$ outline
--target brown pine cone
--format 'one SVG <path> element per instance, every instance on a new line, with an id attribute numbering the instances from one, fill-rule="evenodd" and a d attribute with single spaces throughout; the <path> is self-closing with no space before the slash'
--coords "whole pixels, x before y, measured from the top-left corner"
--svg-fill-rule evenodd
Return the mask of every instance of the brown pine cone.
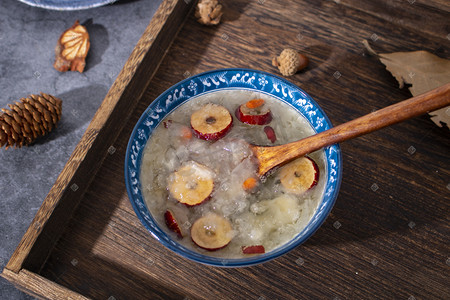
<path id="1" fill-rule="evenodd" d="M 39 95 L 31 95 L 27 98 L 23 98 L 18 102 L 8 105 L 10 110 L 3 108 L 0 114 L 0 148 L 5 145 L 6 149 L 12 146 L 19 148 L 32 142 L 38 137 L 42 136 L 48 133 L 55 127 L 61 116 L 62 106 L 62 100 L 48 94 L 42 93 Z"/>

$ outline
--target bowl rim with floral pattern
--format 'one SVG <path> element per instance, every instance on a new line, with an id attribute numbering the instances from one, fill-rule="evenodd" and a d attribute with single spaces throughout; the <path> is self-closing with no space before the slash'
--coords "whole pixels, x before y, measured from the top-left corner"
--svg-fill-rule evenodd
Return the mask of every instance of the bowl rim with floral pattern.
<path id="1" fill-rule="evenodd" d="M 310 238 L 327 218 L 336 200 L 342 178 L 342 158 L 339 144 L 332 145 L 324 148 L 326 181 L 324 192 L 317 209 L 308 224 L 288 242 L 273 250 L 263 254 L 241 258 L 225 258 L 210 256 L 190 249 L 177 242 L 163 225 L 158 224 L 149 211 L 141 191 L 140 178 L 140 168 L 145 146 L 153 131 L 165 117 L 184 103 L 201 95 L 222 90 L 248 90 L 267 94 L 287 104 L 297 110 L 309 123 L 317 134 L 332 127 L 331 122 L 318 104 L 302 89 L 285 79 L 263 71 L 238 68 L 212 70 L 198 74 L 177 83 L 158 96 L 141 115 L 132 132 L 127 146 L 124 171 L 127 193 L 132 206 L 138 218 L 154 238 L 166 247 L 176 253 L 195 262 L 220 267 L 238 267 L 249 266 L 262 263 L 278 257 L 290 251 Z"/>

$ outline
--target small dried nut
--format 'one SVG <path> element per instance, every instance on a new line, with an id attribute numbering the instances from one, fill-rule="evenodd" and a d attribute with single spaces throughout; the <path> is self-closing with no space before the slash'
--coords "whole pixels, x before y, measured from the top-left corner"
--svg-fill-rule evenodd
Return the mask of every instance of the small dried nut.
<path id="1" fill-rule="evenodd" d="M 216 0 L 200 0 L 196 6 L 195 17 L 198 18 L 198 22 L 205 25 L 216 25 L 220 23 L 221 16 L 223 15 L 222 9 L 222 5 Z"/>
<path id="2" fill-rule="evenodd" d="M 55 51 L 56 59 L 55 58 L 54 68 L 59 71 L 64 72 L 69 70 L 74 71 L 83 72 L 85 65 L 85 59 L 88 53 L 90 46 L 89 35 L 85 27 L 79 24 L 78 19 L 74 24 L 61 35 L 58 41 Z"/>
<path id="3" fill-rule="evenodd" d="M 273 66 L 278 67 L 280 72 L 285 76 L 289 76 L 293 75 L 297 72 L 307 67 L 309 63 L 309 59 L 305 55 L 301 54 L 294 50 L 287 48 L 289 49 L 284 49 L 278 57 L 274 57 L 272 61 Z"/>

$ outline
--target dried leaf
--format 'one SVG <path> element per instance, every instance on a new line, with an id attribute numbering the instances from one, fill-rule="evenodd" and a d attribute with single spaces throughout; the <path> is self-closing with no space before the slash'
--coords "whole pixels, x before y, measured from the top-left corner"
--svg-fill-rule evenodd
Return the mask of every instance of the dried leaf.
<path id="1" fill-rule="evenodd" d="M 369 52 L 377 55 L 380 60 L 398 81 L 400 89 L 406 84 L 411 84 L 410 91 L 413 96 L 418 95 L 438 87 L 446 84 L 450 82 L 450 60 L 444 59 L 437 56 L 426 51 L 401 52 L 376 54 L 365 40 L 364 44 Z M 441 128 L 443 122 L 450 129 L 450 106 L 429 113 L 433 122 Z"/>
<path id="2" fill-rule="evenodd" d="M 54 68 L 60 72 L 73 71 L 79 71 L 81 74 L 84 70 L 85 64 L 85 59 L 88 53 L 90 45 L 88 32 L 84 26 L 79 24 L 78 19 L 70 28 L 63 32 L 63 33 L 59 39 L 55 51 L 55 59 Z"/>

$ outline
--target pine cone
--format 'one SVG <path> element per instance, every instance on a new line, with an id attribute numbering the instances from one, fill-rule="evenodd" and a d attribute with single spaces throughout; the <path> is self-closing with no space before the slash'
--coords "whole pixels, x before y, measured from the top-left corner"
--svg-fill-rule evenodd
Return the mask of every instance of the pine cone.
<path id="1" fill-rule="evenodd" d="M 3 108 L 0 114 L 0 148 L 6 145 L 6 149 L 12 146 L 19 147 L 29 144 L 34 141 L 37 137 L 42 136 L 50 132 L 55 127 L 61 116 L 62 106 L 62 100 L 48 94 L 42 93 L 39 95 L 31 95 L 27 98 L 23 98 L 18 102 L 8 105 L 10 110 Z"/>

